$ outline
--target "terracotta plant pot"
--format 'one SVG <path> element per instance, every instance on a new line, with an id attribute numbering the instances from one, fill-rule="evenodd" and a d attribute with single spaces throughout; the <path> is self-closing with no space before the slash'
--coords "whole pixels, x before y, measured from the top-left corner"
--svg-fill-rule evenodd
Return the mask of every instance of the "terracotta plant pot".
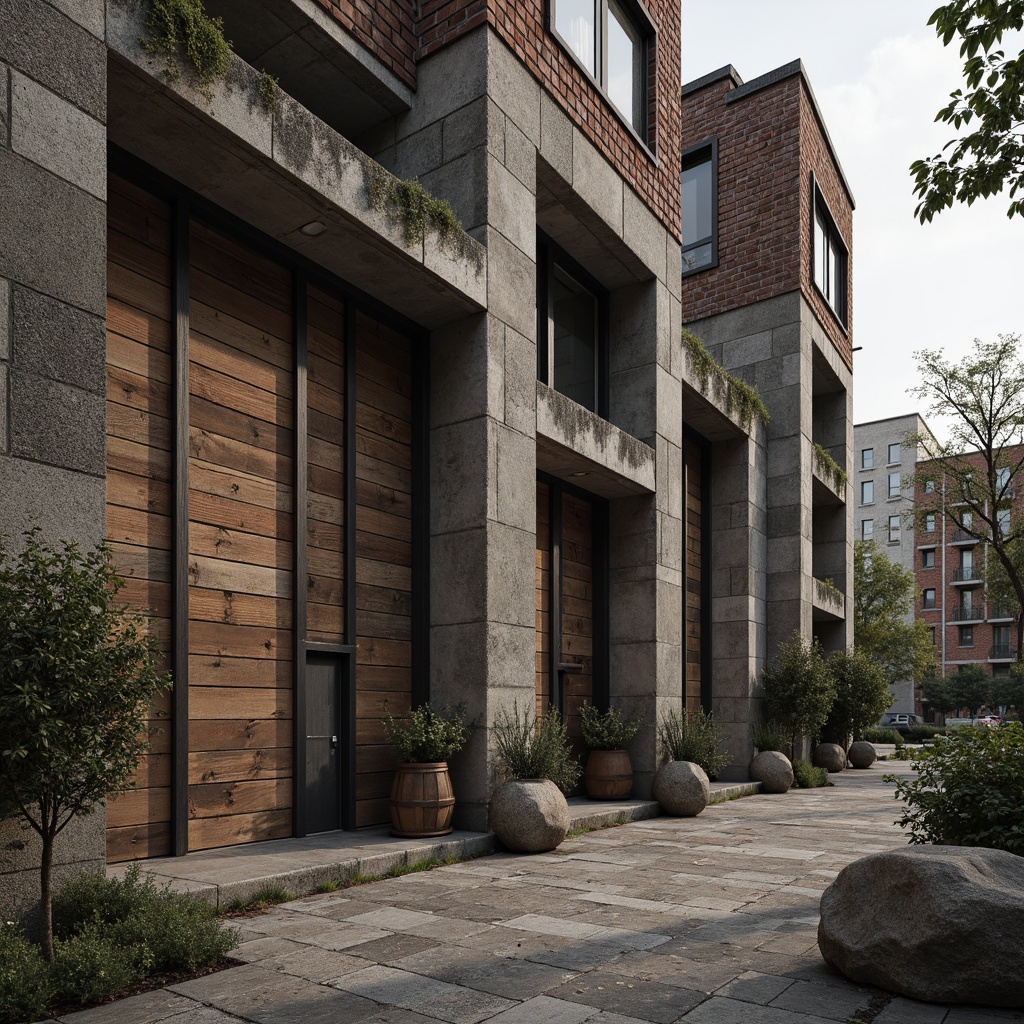
<path id="1" fill-rule="evenodd" d="M 396 767 L 392 788 L 390 809 L 393 835 L 414 838 L 445 835 L 452 831 L 452 818 L 455 801 L 447 762 L 432 763 L 399 763 Z"/>
<path id="2" fill-rule="evenodd" d="M 633 776 L 629 754 L 627 750 L 592 750 L 589 755 L 583 779 L 588 798 L 599 800 L 614 800 L 628 798 L 631 792 Z"/>

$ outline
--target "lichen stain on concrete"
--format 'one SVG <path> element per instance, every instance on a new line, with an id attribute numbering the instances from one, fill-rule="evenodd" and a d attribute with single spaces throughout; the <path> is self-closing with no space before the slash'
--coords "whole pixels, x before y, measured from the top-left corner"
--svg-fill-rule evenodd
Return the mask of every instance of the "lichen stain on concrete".
<path id="1" fill-rule="evenodd" d="M 274 131 L 274 145 L 276 150 L 278 146 L 287 157 L 287 161 L 300 172 L 306 172 L 313 155 L 313 125 L 305 110 L 297 105 L 288 103 L 275 118 Z"/>
<path id="2" fill-rule="evenodd" d="M 642 442 L 617 428 L 613 424 L 554 391 L 550 391 L 544 396 L 562 444 L 577 451 L 586 449 L 588 438 L 600 452 L 608 452 L 615 440 L 615 454 L 619 465 L 625 464 L 635 471 L 650 464 L 650 449 Z"/>

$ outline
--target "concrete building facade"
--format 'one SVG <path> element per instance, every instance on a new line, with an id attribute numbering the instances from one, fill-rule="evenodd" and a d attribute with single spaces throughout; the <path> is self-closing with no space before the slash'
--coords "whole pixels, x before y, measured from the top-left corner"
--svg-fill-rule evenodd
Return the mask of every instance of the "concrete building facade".
<path id="1" fill-rule="evenodd" d="M 152 610 L 176 684 L 170 700 L 152 709 L 153 741 L 132 790 L 76 825 L 59 849 L 60 870 L 384 822 L 394 760 L 380 718 L 422 702 L 463 703 L 481 726 L 453 766 L 459 827 L 485 829 L 495 767 L 492 722 L 510 704 L 559 707 L 576 738 L 582 700 L 643 712 L 646 725 L 632 747 L 636 795 L 648 795 L 658 760 L 656 721 L 668 709 L 704 704 L 726 724 L 733 776 L 745 773 L 760 670 L 776 642 L 796 630 L 844 646 L 851 546 L 848 490 L 815 466 L 815 443 L 850 471 L 850 261 L 852 204 L 801 68 L 742 87 L 733 72 L 680 94 L 678 4 L 596 3 L 589 15 L 498 1 L 422 5 L 265 0 L 258 15 L 237 0 L 207 0 L 233 44 L 224 76 L 204 85 L 186 65 L 177 76 L 155 48 L 146 0 L 22 1 L 0 9 L 0 129 L 0 491 L 0 528 L 11 534 L 38 520 L 48 537 L 109 542 L 132 604 Z M 788 227 L 771 260 L 791 264 L 767 290 L 743 294 L 750 263 L 741 196 L 763 169 L 734 160 L 763 100 L 782 98 L 779 115 L 796 142 L 773 185 Z M 682 274 L 680 152 L 718 133 L 718 266 Z M 750 420 L 707 380 L 683 338 L 684 321 L 724 366 L 760 389 L 772 421 Z M 32 837 L 10 822 L 0 830 L 0 875 L 14 914 L 33 904 Z M 463 230 L 418 216 L 413 178 L 451 206 Z M 699 98 L 734 119 L 712 130 L 694 105 Z M 729 281 L 713 301 L 704 296 L 710 281 Z"/>

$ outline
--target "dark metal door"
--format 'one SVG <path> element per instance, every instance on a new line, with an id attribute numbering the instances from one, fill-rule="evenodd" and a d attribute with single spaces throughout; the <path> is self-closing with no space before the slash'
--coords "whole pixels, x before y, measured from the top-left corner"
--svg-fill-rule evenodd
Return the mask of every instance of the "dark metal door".
<path id="1" fill-rule="evenodd" d="M 337 656 L 306 653 L 306 800 L 308 832 L 315 833 L 340 829 L 340 797 L 341 757 L 339 745 L 342 739 L 340 726 L 341 662 Z"/>

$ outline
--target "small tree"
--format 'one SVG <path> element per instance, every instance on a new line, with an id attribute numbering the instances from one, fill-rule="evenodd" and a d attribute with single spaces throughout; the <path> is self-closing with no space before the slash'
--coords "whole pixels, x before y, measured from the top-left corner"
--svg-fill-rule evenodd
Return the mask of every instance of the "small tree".
<path id="1" fill-rule="evenodd" d="M 988 704 L 991 698 L 993 678 L 981 665 L 966 665 L 948 678 L 955 709 L 967 708 L 970 716 L 974 717 L 982 706 Z"/>
<path id="2" fill-rule="evenodd" d="M 922 701 L 935 710 L 945 715 L 956 709 L 956 702 L 949 677 L 941 677 L 929 676 L 922 682 Z"/>
<path id="3" fill-rule="evenodd" d="M 864 730 L 874 725 L 891 705 L 893 699 L 884 674 L 878 665 L 862 651 L 855 649 L 851 652 L 836 651 L 828 659 L 827 665 L 833 676 L 836 688 L 836 698 L 828 717 L 825 730 L 829 738 L 846 746 L 850 736 L 858 740 Z"/>
<path id="4" fill-rule="evenodd" d="M 992 684 L 992 703 L 1008 710 L 1012 708 L 1019 718 L 1024 716 L 1024 667 L 1019 664 L 1014 664 L 1006 676 L 993 677 Z"/>
<path id="5" fill-rule="evenodd" d="M 51 882 L 55 838 L 76 816 L 90 813 L 105 795 L 127 789 L 139 757 L 148 747 L 145 732 L 147 710 L 153 698 L 170 686 L 170 677 L 158 672 L 159 647 L 146 616 L 127 612 L 115 599 L 124 582 L 116 574 L 105 545 L 84 554 L 75 543 L 66 542 L 58 548 L 43 543 L 38 527 L 26 532 L 23 552 L 16 554 L 0 539 L 0 817 L 22 817 L 40 837 L 41 945 L 47 961 L 53 958 Z"/>
<path id="6" fill-rule="evenodd" d="M 780 644 L 774 665 L 765 667 L 762 676 L 768 715 L 783 724 L 792 738 L 792 751 L 795 755 L 799 736 L 816 736 L 824 725 L 836 696 L 835 683 L 822 654 L 822 650 L 817 640 L 807 641 L 795 632 L 792 641 Z"/>

